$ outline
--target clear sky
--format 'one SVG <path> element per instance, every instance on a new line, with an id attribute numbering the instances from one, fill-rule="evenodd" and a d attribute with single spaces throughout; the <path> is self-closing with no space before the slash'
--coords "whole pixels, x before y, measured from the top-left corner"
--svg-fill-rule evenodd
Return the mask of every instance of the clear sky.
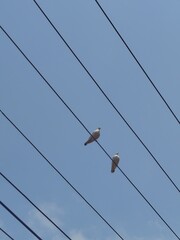
<path id="1" fill-rule="evenodd" d="M 126 240 L 172 240 L 177 239 L 126 179 L 118 169 L 112 175 L 110 171 L 111 161 L 96 143 L 83 146 L 89 135 L 15 47 L 1 30 L 0 37 L 0 108 L 73 185 L 119 233 Z M 32 0 L 0 0 L 0 24 L 9 34 L 48 81 L 84 124 L 90 132 L 101 126 L 99 142 L 111 156 L 118 151 L 121 159 L 119 166 L 133 182 L 180 237 L 180 195 L 160 169 L 149 154 L 108 102 L 47 21 Z M 96 4 L 94 0 L 78 0 L 74 1 L 60 0 L 38 0 L 39 4 L 117 108 L 143 141 L 176 184 L 180 188 L 180 130 L 179 125 L 160 98 Z M 117 240 L 117 236 L 87 205 L 47 163 L 4 117 L 0 113 L 0 145 L 1 149 L 0 170 L 7 177 L 74 240 Z M 179 119 L 180 117 L 180 47 L 180 1 L 172 0 L 145 1 L 101 0 L 102 6 Z M 44 239 L 67 239 L 47 221 L 15 190 L 0 176 L 0 199 L 40 236 Z M 0 206 L 0 226 L 15 239 L 22 240 L 37 239 Z M 7 240 L 6 236 L 0 231 L 0 239 Z"/>

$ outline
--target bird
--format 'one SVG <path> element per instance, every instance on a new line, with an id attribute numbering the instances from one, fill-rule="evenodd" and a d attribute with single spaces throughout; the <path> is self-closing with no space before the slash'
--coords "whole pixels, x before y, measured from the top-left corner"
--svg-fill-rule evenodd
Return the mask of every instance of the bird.
<path id="1" fill-rule="evenodd" d="M 91 143 L 99 138 L 100 134 L 100 129 L 102 128 L 97 128 L 97 129 L 93 131 L 88 139 L 84 144 L 85 146 L 90 143 Z"/>
<path id="2" fill-rule="evenodd" d="M 112 158 L 111 172 L 112 173 L 113 173 L 118 165 L 118 164 L 120 160 L 119 153 L 116 153 Z"/>

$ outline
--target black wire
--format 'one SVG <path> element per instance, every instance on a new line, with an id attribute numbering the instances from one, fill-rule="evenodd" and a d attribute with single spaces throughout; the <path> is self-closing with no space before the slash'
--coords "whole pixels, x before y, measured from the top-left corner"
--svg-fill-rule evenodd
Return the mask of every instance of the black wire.
<path id="1" fill-rule="evenodd" d="M 28 202 L 35 208 L 49 221 L 61 232 L 64 236 L 70 240 L 72 240 L 61 228 L 48 217 L 45 213 L 30 200 L 16 185 L 15 187 L 15 183 L 14 185 L 1 171 L 0 174 L 13 188 L 15 188 Z"/>
<path id="2" fill-rule="evenodd" d="M 111 226 L 111 224 L 97 211 L 83 195 L 67 180 L 63 175 L 43 154 L 35 145 L 31 142 L 19 128 L 5 115 L 5 113 L 0 110 L 0 111 L 4 117 L 8 120 L 19 133 L 27 140 L 30 144 L 45 160 L 55 171 L 76 193 L 80 196 L 93 211 L 109 226 L 117 236 L 123 240 L 125 239 Z"/>
<path id="3" fill-rule="evenodd" d="M 64 43 L 66 45 L 73 55 L 77 60 L 96 85 L 104 96 L 108 101 L 114 109 L 126 124 L 136 137 L 141 143 L 148 152 L 159 167 L 166 176 L 176 189 L 179 193 L 180 191 L 180 190 L 175 183 L 164 169 L 158 161 L 145 144 L 133 129 L 127 121 L 116 107 L 103 90 L 100 86 L 95 79 L 88 70 L 78 57 L 73 50 L 66 41 L 63 37 L 50 20 L 42 9 L 35 0 L 33 0 L 34 2 L 42 13 L 53 28 L 62 40 Z"/>
<path id="4" fill-rule="evenodd" d="M 101 218 L 116 234 L 123 240 L 123 239 L 120 235 L 105 219 L 82 195 L 71 183 L 67 180 L 53 164 L 47 159 L 33 143 L 28 139 L 14 123 L 8 118 L 2 110 L 0 110 L 0 111 L 5 118 L 13 125 L 16 129 L 35 149 L 48 163 L 68 184 L 88 205 L 95 211 L 97 215 L 101 217 Z M 120 166 L 117 166 L 120 171 L 129 182 L 141 196 L 152 209 L 164 223 L 175 236 L 179 239 L 180 239 L 173 229 L 170 226 L 163 218 L 153 206 L 146 198 L 141 192 L 129 178 L 119 167 Z M 107 152 L 101 145 L 98 141 L 96 141 L 97 143 L 100 147 L 110 159 L 112 161 L 113 161 L 110 156 Z M 75 114 L 77 120 L 80 121 L 77 117 Z"/>
<path id="5" fill-rule="evenodd" d="M 24 221 L 23 223 L 23 219 L 22 221 L 12 210 L 10 210 L 1 200 L 0 203 L 11 215 L 15 218 L 29 231 L 37 238 L 40 240 L 42 240 L 42 238 L 37 235 Z"/>
<path id="6" fill-rule="evenodd" d="M 40 72 L 34 65 L 27 57 L 12 39 L 6 32 L 2 27 L 1 27 L 5 33 L 8 37 L 18 49 L 31 65 L 38 73 L 42 78 L 48 85 L 53 91 L 56 95 L 63 103 L 68 109 L 72 114 L 84 128 L 89 134 L 91 134 L 84 124 L 82 122 L 60 96 L 54 89 Z M 118 168 L 125 177 L 129 182 L 143 198 L 148 204 L 152 209 L 160 218 L 175 236 L 179 239 L 180 239 L 178 236 L 165 220 L 162 217 L 152 205 L 141 192 L 133 183 L 123 171 L 118 167 Z M 26 139 L 43 157 L 54 169 L 65 180 L 65 179 L 62 175 L 53 165 L 35 146 L 17 127 L 2 111 L 1 109 L 0 111 L 9 122 L 23 135 Z M 112 161 L 113 161 L 111 157 L 104 148 L 100 145 L 98 141 L 96 141 L 99 146 L 110 159 Z M 104 218 L 100 217 L 109 225 Z M 83 197 L 80 193 L 79 196 L 80 194 L 83 199 Z M 74 188 L 71 184 L 72 188 Z M 75 191 L 77 190 L 75 189 L 74 189 Z M 84 199 L 85 201 L 87 200 L 85 199 Z M 93 208 L 92 205 L 91 208 Z M 97 211 L 94 209 L 93 209 L 93 210 Z M 68 182 L 67 179 L 66 181 Z M 88 205 L 90 205 L 89 203 Z"/>
<path id="7" fill-rule="evenodd" d="M 142 65 L 136 57 L 124 39 L 110 19 L 107 14 L 103 8 L 97 0 L 95 0 L 96 3 L 100 9 L 111 25 L 115 31 L 126 47 L 132 56 L 143 72 L 153 87 L 165 104 L 166 106 L 169 110 L 178 123 L 180 124 L 180 122 L 178 118 L 175 113 L 174 113 L 172 109 L 167 102 L 158 89 L 149 76 L 145 70 Z"/>
<path id="8" fill-rule="evenodd" d="M 11 237 L 6 231 L 1 228 L 0 229 L 7 237 L 8 237 L 12 240 L 13 240 L 15 239 Z"/>

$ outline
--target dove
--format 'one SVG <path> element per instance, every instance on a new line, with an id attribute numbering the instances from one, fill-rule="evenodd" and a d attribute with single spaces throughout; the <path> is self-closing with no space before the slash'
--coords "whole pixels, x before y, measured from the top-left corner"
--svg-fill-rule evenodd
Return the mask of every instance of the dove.
<path id="1" fill-rule="evenodd" d="M 118 165 L 120 159 L 119 154 L 120 153 L 116 153 L 112 158 L 111 172 L 113 173 Z"/>
<path id="2" fill-rule="evenodd" d="M 91 143 L 97 139 L 99 138 L 100 134 L 100 128 L 98 128 L 92 132 L 90 137 L 88 139 L 84 144 L 85 146 L 90 143 Z"/>

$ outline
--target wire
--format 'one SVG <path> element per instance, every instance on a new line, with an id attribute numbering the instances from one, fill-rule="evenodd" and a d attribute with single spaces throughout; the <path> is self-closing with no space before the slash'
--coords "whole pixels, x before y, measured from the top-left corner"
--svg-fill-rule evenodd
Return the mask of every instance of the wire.
<path id="1" fill-rule="evenodd" d="M 18 46 L 6 32 L 2 27 L 1 28 L 8 37 L 18 49 L 21 53 L 42 78 L 44 81 L 52 90 L 61 101 L 68 109 L 77 120 L 84 128 L 87 132 L 91 135 L 91 134 L 84 124 L 82 122 L 76 115 L 72 110 L 60 96 L 55 90 L 49 83 L 45 78 L 35 66 L 22 51 Z M 178 236 L 165 220 L 162 217 L 158 212 L 146 198 L 141 192 L 129 178 L 119 167 L 118 168 L 120 171 L 129 182 L 141 196 L 152 209 L 159 217 L 165 224 L 174 235 L 179 239 L 180 239 Z M 0 111 L 9 122 L 18 130 L 21 134 L 40 154 L 53 168 L 64 180 L 66 179 L 63 176 L 53 165 L 37 148 L 20 130 L 5 114 L 1 109 Z M 112 161 L 113 161 L 111 157 L 98 141 L 96 141 L 99 146 L 110 159 Z M 80 193 L 76 192 L 82 197 L 83 199 L 83 197 Z M 89 203 L 88 205 L 92 208 L 93 208 Z M 105 222 L 106 220 L 102 218 L 102 215 L 101 217 Z M 71 184 L 70 185 L 74 188 Z"/>
<path id="2" fill-rule="evenodd" d="M 95 79 L 88 70 L 78 57 L 76 54 L 63 37 L 57 29 L 53 24 L 45 13 L 35 0 L 33 0 L 34 2 L 42 13 L 53 28 L 61 39 L 71 52 L 73 55 L 77 60 L 86 72 L 90 77 L 101 92 L 108 101 L 110 104 L 118 114 L 128 127 L 133 133 L 143 146 L 151 156 L 155 162 L 162 171 L 173 185 L 179 193 L 180 191 L 180 190 L 175 183 L 164 169 L 152 153 L 141 139 L 133 129 L 127 121 L 116 107 L 103 90 L 100 86 Z"/>
<path id="3" fill-rule="evenodd" d="M 72 110 L 60 96 L 55 90 L 49 83 L 45 78 L 35 66 L 22 51 L 18 46 L 12 39 L 5 31 L 4 28 L 3 30 L 7 35 L 9 38 L 18 49 L 21 53 L 31 65 L 38 73 L 42 78 L 45 82 L 52 90 L 56 95 L 63 103 L 73 115 L 84 128 L 87 132 L 91 135 L 91 134 L 84 124 L 82 122 L 76 115 Z M 122 170 L 118 167 L 118 168 L 125 177 L 129 182 L 136 190 L 148 204 L 152 209 L 160 218 L 166 225 L 177 238 L 179 239 L 179 237 L 177 235 L 169 225 L 162 217 L 152 205 L 141 192 Z M 35 146 L 16 126 L 0 109 L 1 112 L 14 127 L 23 135 L 26 139 L 45 159 L 54 169 L 55 170 L 64 178 L 60 172 L 52 165 L 48 159 L 44 157 L 44 156 Z M 100 145 L 98 141 L 96 141 L 99 146 L 110 159 L 112 161 L 111 157 L 104 148 Z M 80 195 L 82 196 L 81 193 Z M 95 208 L 94 210 L 96 211 Z M 108 224 L 107 221 L 106 223 Z"/>
<path id="4" fill-rule="evenodd" d="M 57 173 L 61 176 L 76 193 L 87 203 L 89 207 L 95 211 L 96 213 L 109 227 L 123 240 L 122 236 L 120 236 L 120 235 L 105 219 L 82 195 L 60 172 L 42 153 L 40 151 L 22 132 L 5 114 L 1 109 L 0 111 L 5 118 L 13 125 L 16 129 L 31 145 L 46 161 Z M 141 192 L 135 185 L 121 169 L 117 166 L 120 171 L 129 182 L 141 196 L 152 209 L 164 223 L 175 236 L 179 239 L 180 239 L 173 229 L 170 226 L 163 218 L 158 212 L 146 198 Z M 100 145 L 98 141 L 96 141 L 97 143 L 100 147 L 110 159 L 112 161 L 113 161 L 110 156 L 104 148 Z M 80 121 L 75 114 L 77 120 Z"/>
<path id="5" fill-rule="evenodd" d="M 38 239 L 41 240 L 43 239 L 37 235 L 24 221 L 23 223 L 23 219 L 22 221 L 12 210 L 10 210 L 1 200 L 0 203 L 11 215 L 15 218 L 29 231 Z"/>
<path id="6" fill-rule="evenodd" d="M 11 124 L 30 144 L 45 160 L 56 172 L 74 191 L 78 194 L 91 209 L 107 224 L 113 231 L 117 236 L 123 240 L 125 239 L 111 226 L 111 224 L 97 211 L 83 195 L 70 183 L 56 167 L 50 162 L 36 146 L 31 142 L 17 126 L 5 115 L 5 113 L 0 110 L 0 111 L 2 114 Z"/>
<path id="7" fill-rule="evenodd" d="M 37 210 L 49 221 L 61 232 L 64 236 L 70 240 L 72 240 L 59 226 L 48 217 L 45 213 L 30 200 L 19 188 L 15 186 L 16 185 L 12 183 L 4 174 L 0 172 L 0 174 L 12 187 L 16 189 L 16 191 L 17 191 Z"/>
<path id="8" fill-rule="evenodd" d="M 1 228 L 0 229 L 7 237 L 8 237 L 12 240 L 13 240 L 15 239 L 11 237 L 6 231 Z"/>
<path id="9" fill-rule="evenodd" d="M 158 89 L 149 76 L 145 70 L 142 65 L 136 57 L 135 55 L 130 48 L 124 39 L 110 19 L 107 14 L 103 8 L 97 0 L 95 0 L 96 3 L 100 9 L 111 25 L 115 31 L 126 47 L 132 56 L 143 72 L 153 87 L 165 104 L 166 106 L 169 110 L 178 123 L 180 124 L 180 122 L 178 118 L 175 113 L 174 113 L 172 109 L 167 102 Z"/>

